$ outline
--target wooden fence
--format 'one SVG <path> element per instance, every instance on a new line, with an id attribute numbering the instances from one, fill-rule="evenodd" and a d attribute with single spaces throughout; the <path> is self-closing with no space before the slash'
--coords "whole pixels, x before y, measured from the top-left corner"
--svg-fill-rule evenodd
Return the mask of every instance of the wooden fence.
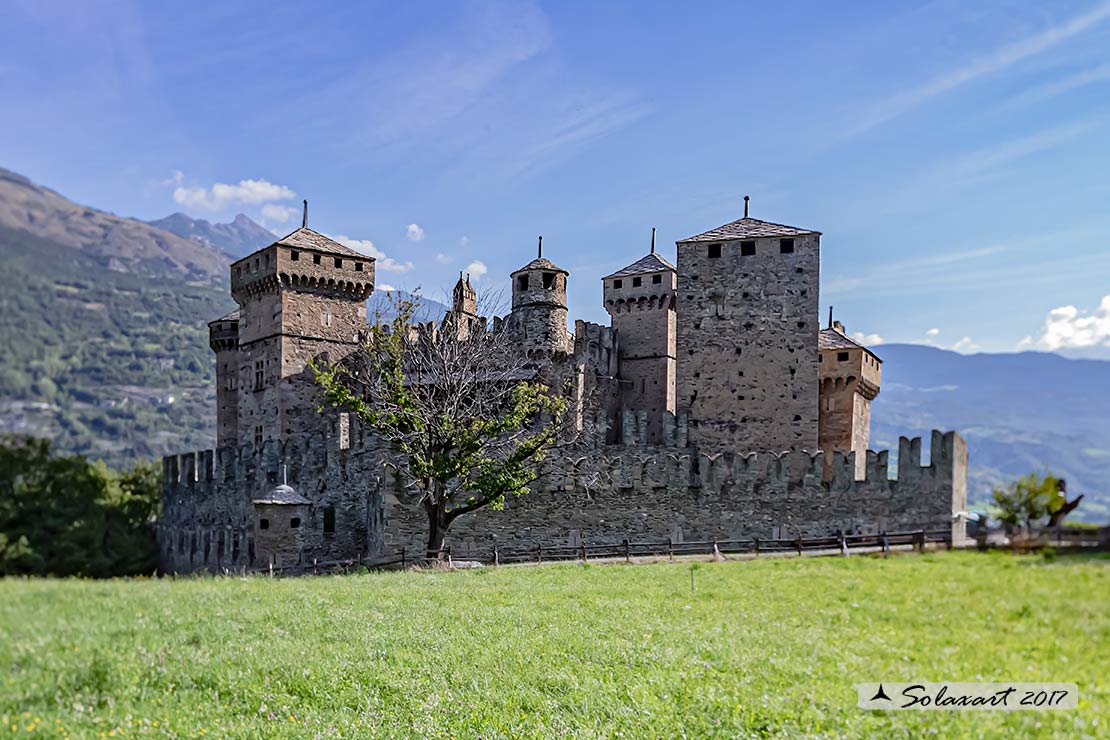
<path id="1" fill-rule="evenodd" d="M 807 552 L 813 555 L 847 555 L 852 551 L 885 553 L 895 548 L 922 551 L 929 545 L 952 548 L 951 530 L 919 530 L 874 534 L 844 534 L 813 538 L 712 540 L 686 542 L 625 540 L 615 544 L 540 545 L 530 548 L 500 549 L 495 543 L 486 548 L 445 548 L 437 553 L 438 561 L 492 565 L 599 560 L 631 562 L 633 558 L 744 555 L 802 555 Z M 347 572 L 362 567 L 371 569 L 400 568 L 429 563 L 425 548 L 391 548 L 384 558 L 323 561 L 257 568 L 247 571 L 275 575 L 296 575 Z"/>

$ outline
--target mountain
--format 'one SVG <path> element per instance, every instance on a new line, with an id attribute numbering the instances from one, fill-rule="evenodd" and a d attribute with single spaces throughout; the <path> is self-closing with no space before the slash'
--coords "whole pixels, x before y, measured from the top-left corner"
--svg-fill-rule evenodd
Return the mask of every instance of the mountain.
<path id="1" fill-rule="evenodd" d="M 934 428 L 958 430 L 968 441 L 970 458 L 969 499 L 981 506 L 990 499 L 991 487 L 1029 472 L 1048 469 L 1067 480 L 1069 495 L 1086 494 L 1080 513 L 1090 521 L 1110 520 L 1110 380 L 1110 361 L 1070 359 L 1054 354 L 1033 352 L 965 355 L 926 346 L 889 344 L 873 348 L 883 360 L 883 389 L 872 405 L 872 448 L 897 450 L 898 435 L 919 436 Z"/>
<path id="2" fill-rule="evenodd" d="M 411 301 L 415 302 L 413 321 L 418 322 L 440 322 L 448 311 L 450 307 L 443 303 L 399 290 L 376 290 L 367 301 L 367 312 L 368 322 L 376 324 L 386 323 L 392 320 L 396 315 L 395 305 L 394 301 L 398 300 Z"/>
<path id="3" fill-rule="evenodd" d="M 235 306 L 227 291 L 229 257 L 216 247 L 180 237 L 147 224 L 80 205 L 5 169 L 0 172 L 0 293 L 0 431 L 52 438 L 59 449 L 121 464 L 178 450 L 210 447 L 214 440 L 214 370 L 205 323 Z"/>
<path id="4" fill-rule="evenodd" d="M 183 238 L 134 219 L 125 218 L 71 202 L 55 192 L 35 184 L 25 177 L 0 168 L 0 226 L 10 232 L 21 232 L 60 246 L 76 249 L 100 266 L 116 272 L 127 272 L 150 276 L 171 276 L 195 280 L 218 281 L 227 279 L 227 256 L 211 245 Z"/>
<path id="5" fill-rule="evenodd" d="M 203 219 L 195 219 L 183 213 L 178 212 L 164 218 L 147 222 L 150 225 L 184 238 L 193 240 L 224 251 L 235 259 L 243 257 L 274 242 L 276 238 L 274 234 L 243 214 L 238 214 L 229 224 L 213 223 Z"/>

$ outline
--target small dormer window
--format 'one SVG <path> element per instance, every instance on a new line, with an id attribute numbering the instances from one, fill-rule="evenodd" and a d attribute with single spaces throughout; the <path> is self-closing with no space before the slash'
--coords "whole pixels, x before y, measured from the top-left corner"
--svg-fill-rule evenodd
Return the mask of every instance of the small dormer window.
<path id="1" fill-rule="evenodd" d="M 299 251 L 295 250 L 290 251 L 290 259 L 293 261 L 299 261 Z"/>
<path id="2" fill-rule="evenodd" d="M 318 254 L 314 254 L 313 257 L 313 264 L 317 265 L 321 264 L 321 256 Z"/>
<path id="3" fill-rule="evenodd" d="M 661 284 L 662 282 L 662 275 L 660 274 L 656 274 L 652 276 L 652 283 L 655 284 Z"/>
<path id="4" fill-rule="evenodd" d="M 543 272 L 542 275 L 542 284 L 544 289 L 553 289 L 555 282 L 555 274 L 550 272 Z"/>
<path id="5" fill-rule="evenodd" d="M 623 285 L 623 281 L 620 279 L 615 279 L 613 282 L 613 288 L 616 289 L 622 289 Z"/>
<path id="6" fill-rule="evenodd" d="M 642 278 L 640 277 L 634 277 L 632 283 L 633 287 L 641 287 L 642 285 Z"/>
<path id="7" fill-rule="evenodd" d="M 794 253 L 794 238 L 784 238 L 780 240 L 780 253 L 787 254 Z"/>
<path id="8" fill-rule="evenodd" d="M 518 290 L 523 291 L 527 291 L 529 286 L 529 282 L 528 275 L 524 274 L 517 277 L 517 284 Z"/>
<path id="9" fill-rule="evenodd" d="M 756 253 L 756 243 L 753 239 L 752 241 L 745 241 L 741 242 L 741 256 L 754 256 Z"/>
<path id="10" fill-rule="evenodd" d="M 715 259 L 721 257 L 721 244 L 709 244 L 707 250 L 708 258 Z"/>

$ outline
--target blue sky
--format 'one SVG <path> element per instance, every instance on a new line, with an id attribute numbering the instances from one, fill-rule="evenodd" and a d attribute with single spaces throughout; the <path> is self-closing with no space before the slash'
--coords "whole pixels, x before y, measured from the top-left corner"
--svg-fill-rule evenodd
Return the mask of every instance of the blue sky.
<path id="1" fill-rule="evenodd" d="M 655 226 L 665 255 L 673 256 L 673 241 L 740 217 L 743 194 L 752 195 L 752 216 L 823 231 L 821 303 L 870 340 L 929 342 L 968 351 L 1055 349 L 1096 356 L 1110 352 L 1110 2 L 606 3 L 47 3 L 5 2 L 5 44 L 0 49 L 0 163 L 81 202 L 147 220 L 179 210 L 215 221 L 243 212 L 280 232 L 299 225 L 299 198 L 309 198 L 313 227 L 379 253 L 379 282 L 439 296 L 468 265 L 486 287 L 508 286 L 507 273 L 534 257 L 536 235 L 544 234 L 545 254 L 570 271 L 571 315 L 601 322 L 600 277 L 642 256 Z"/>

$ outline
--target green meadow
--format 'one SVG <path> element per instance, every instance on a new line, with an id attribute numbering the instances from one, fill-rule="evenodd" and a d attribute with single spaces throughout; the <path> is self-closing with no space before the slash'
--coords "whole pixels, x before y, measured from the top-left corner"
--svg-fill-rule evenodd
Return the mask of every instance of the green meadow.
<path id="1" fill-rule="evenodd" d="M 100 581 L 0 580 L 0 737 L 357 738 L 945 737 L 1110 737 L 1110 558 L 939 553 L 880 558 L 765 559 L 723 563 L 506 567 L 455 572 L 417 571 L 275 580 L 263 577 Z M 1080 685 L 1080 707 L 1073 711 L 868 712 L 856 709 L 855 682 L 876 681 L 1068 681 Z"/>

